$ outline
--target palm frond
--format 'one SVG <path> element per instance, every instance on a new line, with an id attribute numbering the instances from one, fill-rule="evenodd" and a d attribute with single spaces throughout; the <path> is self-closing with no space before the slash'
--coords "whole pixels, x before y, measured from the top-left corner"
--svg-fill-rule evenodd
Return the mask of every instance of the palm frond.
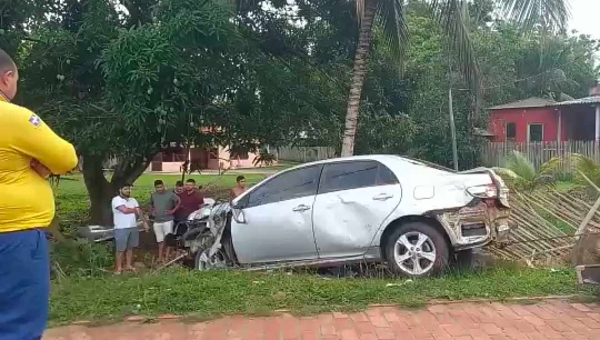
<path id="1" fill-rule="evenodd" d="M 555 173 L 559 171 L 564 163 L 564 159 L 560 157 L 554 157 L 550 159 L 550 160 L 543 164 L 541 166 L 540 172 L 543 174 Z"/>
<path id="2" fill-rule="evenodd" d="M 383 35 L 386 43 L 392 53 L 393 58 L 398 62 L 402 62 L 408 41 L 408 29 L 404 15 L 403 0 L 385 0 L 377 2 L 376 15 L 377 20 L 383 29 Z M 357 9 L 358 7 L 358 3 L 364 2 L 364 0 L 357 0 Z"/>
<path id="3" fill-rule="evenodd" d="M 582 173 L 584 175 L 598 187 L 600 187 L 600 164 L 594 160 L 588 157 L 584 156 L 580 154 L 571 154 L 570 157 L 572 166 L 574 167 L 576 176 L 575 177 L 577 181 L 588 185 L 587 181 L 583 179 Z"/>
<path id="4" fill-rule="evenodd" d="M 475 99 L 478 104 L 481 102 L 483 96 L 479 66 L 473 46 L 470 38 L 468 25 L 469 23 L 468 4 L 468 0 L 433 0 L 431 6 L 433 12 L 442 26 L 446 33 L 450 49 L 454 53 L 456 53 L 461 74 L 472 90 Z"/>
<path id="5" fill-rule="evenodd" d="M 508 18 L 522 25 L 525 30 L 531 30 L 535 25 L 540 24 L 553 30 L 564 28 L 567 23 L 570 16 L 570 7 L 569 0 L 498 0 L 503 15 Z"/>
<path id="6" fill-rule="evenodd" d="M 515 172 L 509 169 L 500 167 L 495 167 L 494 166 L 493 171 L 504 179 L 507 180 L 513 180 L 519 177 Z"/>
<path id="7" fill-rule="evenodd" d="M 512 171 L 520 177 L 529 181 L 533 181 L 537 174 L 534 164 L 527 158 L 527 156 L 518 151 L 513 151 L 505 158 L 503 167 Z"/>
<path id="8" fill-rule="evenodd" d="M 519 191 L 530 191 L 534 186 L 533 182 L 523 178 L 513 171 L 509 169 L 497 167 L 492 169 L 500 176 L 510 188 Z"/>
<path id="9" fill-rule="evenodd" d="M 552 187 L 552 188 L 556 186 L 556 177 L 552 174 L 538 174 L 531 183 L 530 191 L 541 187 Z"/>

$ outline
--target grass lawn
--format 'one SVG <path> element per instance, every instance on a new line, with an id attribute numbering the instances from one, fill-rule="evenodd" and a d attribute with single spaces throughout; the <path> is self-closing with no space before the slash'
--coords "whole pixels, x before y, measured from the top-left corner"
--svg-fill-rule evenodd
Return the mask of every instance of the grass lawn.
<path id="1" fill-rule="evenodd" d="M 139 177 L 134 184 L 134 195 L 149 192 L 153 189 L 153 182 L 156 180 L 162 180 L 166 186 L 172 188 L 175 186 L 175 182 L 181 179 L 181 174 L 162 174 L 146 173 Z M 236 183 L 236 178 L 239 174 L 234 173 L 232 174 L 227 173 L 221 176 L 210 174 L 196 175 L 186 175 L 186 180 L 191 178 L 195 180 L 198 185 L 214 187 L 233 187 Z M 83 178 L 81 175 L 76 175 L 72 176 L 66 176 L 60 182 L 56 190 L 59 200 L 61 196 L 77 194 L 87 195 Z M 255 184 L 265 177 L 261 174 L 243 174 L 249 184 Z"/>
<path id="2" fill-rule="evenodd" d="M 191 313 L 200 318 L 210 318 L 225 314 L 263 315 L 278 309 L 287 309 L 300 314 L 337 310 L 360 310 L 373 303 L 396 303 L 408 307 L 417 307 L 431 299 L 457 300 L 469 298 L 503 298 L 557 294 L 590 293 L 577 286 L 574 272 L 570 270 L 553 271 L 542 269 L 526 269 L 514 267 L 501 267 L 481 271 L 449 274 L 443 277 L 410 281 L 402 278 L 350 279 L 325 279 L 315 275 L 275 273 L 254 273 L 235 271 L 195 272 L 183 269 L 171 269 L 155 274 L 95 277 L 91 278 L 81 277 L 70 278 L 55 282 L 52 288 L 50 303 L 50 319 L 55 323 L 84 319 L 93 321 L 118 319 L 126 315 L 137 314 L 152 316 L 162 313 L 185 314 Z"/>

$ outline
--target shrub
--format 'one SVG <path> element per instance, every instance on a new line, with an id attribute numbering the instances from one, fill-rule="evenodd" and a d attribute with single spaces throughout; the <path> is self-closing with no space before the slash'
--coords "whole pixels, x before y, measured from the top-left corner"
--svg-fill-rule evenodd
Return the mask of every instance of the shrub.
<path id="1" fill-rule="evenodd" d="M 111 265 L 113 260 L 112 250 L 110 245 L 90 242 L 86 240 L 71 240 L 73 239 L 62 242 L 54 242 L 50 244 L 50 259 L 53 277 L 80 275 L 87 276 L 91 276 L 98 275 L 103 272 L 105 268 Z"/>

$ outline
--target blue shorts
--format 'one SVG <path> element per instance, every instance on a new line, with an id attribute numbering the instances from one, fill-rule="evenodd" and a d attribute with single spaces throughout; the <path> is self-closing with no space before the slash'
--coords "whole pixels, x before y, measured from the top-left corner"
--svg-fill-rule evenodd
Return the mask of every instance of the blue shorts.
<path id="1" fill-rule="evenodd" d="M 46 325 L 48 313 L 49 282 L 49 260 L 48 247 L 45 233 L 41 230 L 35 229 L 21 231 L 0 233 L 0 340 L 40 340 Z"/>
<path id="2" fill-rule="evenodd" d="M 135 248 L 139 247 L 139 229 L 136 227 L 133 228 L 115 229 L 114 230 L 115 247 L 118 252 L 123 252 Z"/>

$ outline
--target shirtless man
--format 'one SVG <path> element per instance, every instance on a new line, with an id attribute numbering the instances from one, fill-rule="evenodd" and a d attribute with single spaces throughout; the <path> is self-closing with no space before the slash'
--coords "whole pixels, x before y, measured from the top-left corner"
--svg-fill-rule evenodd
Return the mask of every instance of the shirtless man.
<path id="1" fill-rule="evenodd" d="M 246 185 L 245 187 L 246 182 L 245 178 L 243 175 L 239 175 L 236 179 L 237 185 L 231 190 L 230 195 L 230 200 L 234 200 L 235 198 L 239 196 L 246 191 Z"/>

